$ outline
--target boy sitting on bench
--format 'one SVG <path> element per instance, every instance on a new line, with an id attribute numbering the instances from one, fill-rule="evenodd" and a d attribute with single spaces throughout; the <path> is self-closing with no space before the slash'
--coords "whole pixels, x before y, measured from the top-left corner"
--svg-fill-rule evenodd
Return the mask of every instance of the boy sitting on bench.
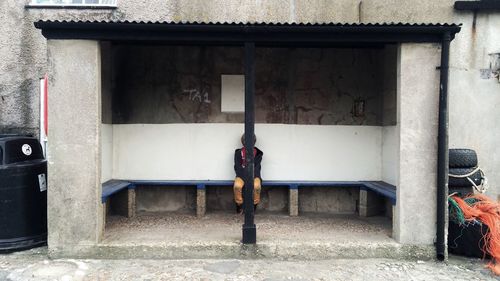
<path id="1" fill-rule="evenodd" d="M 234 157 L 234 168 L 236 175 L 233 188 L 234 190 L 234 198 L 236 205 L 236 211 L 239 215 L 243 213 L 242 204 L 243 206 L 243 188 L 245 185 L 244 179 L 245 171 L 245 165 L 246 161 L 247 153 L 245 149 L 245 135 L 243 134 L 241 138 L 241 142 L 243 146 L 241 149 L 236 149 Z M 256 147 L 254 147 L 253 156 L 254 154 L 254 192 L 253 190 L 254 209 L 255 211 L 257 206 L 260 202 L 261 182 L 262 182 L 260 173 L 261 169 L 261 163 L 263 155 L 262 151 Z M 253 140 L 255 145 L 256 141 L 256 137 L 255 134 Z"/>

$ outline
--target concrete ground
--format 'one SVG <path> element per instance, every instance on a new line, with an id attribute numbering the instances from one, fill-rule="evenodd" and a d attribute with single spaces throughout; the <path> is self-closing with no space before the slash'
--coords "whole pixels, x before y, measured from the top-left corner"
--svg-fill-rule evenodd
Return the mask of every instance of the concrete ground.
<path id="1" fill-rule="evenodd" d="M 211 212 L 200 218 L 192 214 L 151 212 L 153 213 L 138 213 L 134 218 L 127 218 L 119 216 L 112 216 L 108 217 L 103 244 L 114 245 L 133 243 L 147 245 L 154 245 L 170 243 L 191 243 L 221 241 L 237 243 L 241 240 L 241 227 L 244 221 L 244 216 L 235 214 L 231 212 Z M 392 232 L 390 219 L 383 217 L 376 217 L 362 218 L 357 215 L 337 215 L 312 213 L 295 217 L 291 217 L 284 213 L 268 212 L 258 212 L 255 217 L 258 235 L 258 241 L 264 243 L 270 243 L 278 241 L 289 242 L 328 242 L 335 241 L 341 243 L 355 242 L 360 243 L 368 242 L 391 243 L 395 241 L 390 237 Z"/>
<path id="2" fill-rule="evenodd" d="M 381 280 L 385 281 L 396 280 L 498 280 L 484 266 L 484 262 L 476 259 L 469 259 L 453 257 L 446 263 L 431 261 L 383 259 L 340 259 L 313 261 L 285 261 L 264 259 L 252 260 L 238 260 L 234 259 L 224 260 L 207 259 L 203 260 L 143 260 L 139 259 L 127 260 L 64 259 L 48 260 L 46 247 L 17 253 L 0 255 L 0 280 L 5 281 L 119 281 L 126 280 L 140 281 L 167 280 L 275 280 Z"/>
<path id="3" fill-rule="evenodd" d="M 205 259 L 209 258 L 226 259 L 269 258 L 287 260 L 316 260 L 336 258 L 414 258 L 426 259 L 433 256 L 433 247 L 429 246 L 418 247 L 401 245 L 391 238 L 391 220 L 385 217 L 362 218 L 356 215 L 308 214 L 302 214 L 298 217 L 291 217 L 283 213 L 272 213 L 258 212 L 255 218 L 258 240 L 256 246 L 244 246 L 240 242 L 244 216 L 228 212 L 210 212 L 202 218 L 198 218 L 192 214 L 168 213 L 139 213 L 133 218 L 114 216 L 108 217 L 104 240 L 94 249 L 79 249 L 77 258 L 134 258 L 153 259 L 160 258 L 175 259 L 196 258 Z"/>

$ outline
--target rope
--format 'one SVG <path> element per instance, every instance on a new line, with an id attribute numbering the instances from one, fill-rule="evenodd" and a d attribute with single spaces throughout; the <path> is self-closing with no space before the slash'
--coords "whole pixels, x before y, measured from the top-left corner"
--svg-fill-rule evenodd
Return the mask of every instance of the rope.
<path id="1" fill-rule="evenodd" d="M 449 174 L 450 177 L 459 178 L 464 178 L 469 177 L 476 173 L 476 172 L 481 170 L 480 167 L 476 167 L 474 170 L 467 174 L 461 175 Z"/>
<path id="2" fill-rule="evenodd" d="M 458 178 L 467 178 L 467 179 L 478 192 L 482 194 L 483 193 L 487 191 L 488 187 L 488 181 L 484 173 L 480 167 L 476 167 L 474 170 L 466 174 L 462 175 L 448 174 L 449 177 Z M 481 177 L 481 183 L 478 185 L 474 184 L 476 183 L 469 177 L 471 176 L 478 172 L 479 170 Z"/>
<path id="3" fill-rule="evenodd" d="M 491 255 L 492 259 L 488 266 L 496 275 L 500 275 L 500 204 L 483 195 L 473 195 L 464 199 L 454 196 L 452 198 L 461 210 L 464 216 L 466 222 L 472 222 L 477 221 L 488 226 L 488 232 L 483 234 L 484 243 L 483 253 L 487 253 Z"/>

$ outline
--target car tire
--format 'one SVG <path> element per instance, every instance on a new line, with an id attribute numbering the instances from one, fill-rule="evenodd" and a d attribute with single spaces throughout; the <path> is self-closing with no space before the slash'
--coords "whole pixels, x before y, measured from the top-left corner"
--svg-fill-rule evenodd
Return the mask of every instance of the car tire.
<path id="1" fill-rule="evenodd" d="M 466 178 L 460 178 L 449 176 L 449 182 L 448 186 L 451 188 L 452 187 L 468 187 L 472 186 L 471 182 Z M 473 168 L 450 168 L 449 170 L 449 174 L 454 175 L 465 175 L 470 173 L 476 169 L 475 167 Z M 478 170 L 473 174 L 468 177 L 477 185 L 480 185 L 482 181 L 483 178 L 481 172 Z"/>
<path id="2" fill-rule="evenodd" d="M 471 149 L 449 149 L 449 168 L 468 168 L 477 167 L 478 163 L 477 155 L 475 151 Z"/>

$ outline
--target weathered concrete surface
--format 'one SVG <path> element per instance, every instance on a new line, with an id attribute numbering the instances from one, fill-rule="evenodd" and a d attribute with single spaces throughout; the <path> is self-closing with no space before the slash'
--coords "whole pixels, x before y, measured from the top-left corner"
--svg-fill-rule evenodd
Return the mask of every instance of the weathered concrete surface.
<path id="1" fill-rule="evenodd" d="M 299 213 L 304 212 L 317 212 L 343 214 L 354 214 L 358 208 L 356 203 L 359 199 L 359 188 L 348 188 L 314 187 L 312 188 L 303 188 L 299 189 Z"/>
<path id="2" fill-rule="evenodd" d="M 191 186 L 187 187 L 160 186 L 136 186 L 136 204 L 138 212 L 157 212 L 174 211 L 190 213 L 196 213 L 197 192 L 196 187 Z"/>
<path id="3" fill-rule="evenodd" d="M 436 178 L 437 156 L 438 109 L 439 71 L 435 70 L 440 63 L 440 49 L 438 44 L 402 44 L 399 51 L 398 72 L 398 117 L 399 143 L 399 168 L 397 188 L 397 201 L 394 225 L 395 240 L 405 244 L 419 244 L 432 245 L 436 234 L 436 199 L 437 185 Z"/>
<path id="4" fill-rule="evenodd" d="M 235 205 L 232 187 L 211 187 L 213 186 L 207 188 L 206 195 L 207 205 L 206 207 L 208 212 L 221 211 L 235 212 Z M 261 192 L 261 201 L 258 206 L 258 210 L 276 212 L 285 212 L 288 208 L 288 198 L 287 194 L 288 192 L 286 188 L 274 187 L 267 187 L 263 186 Z"/>
<path id="5" fill-rule="evenodd" d="M 240 243 L 243 217 L 232 212 L 208 212 L 203 218 L 198 218 L 193 214 L 165 213 L 140 213 L 130 220 L 120 216 L 109 217 L 104 239 L 97 246 L 77 246 L 73 248 L 51 253 L 51 257 L 144 258 L 159 258 L 166 259 L 189 258 L 265 258 L 303 260 L 318 260 L 332 258 L 412 258 L 429 259 L 433 257 L 434 247 L 426 245 L 415 246 L 399 244 L 391 238 L 391 220 L 385 217 L 360 218 L 356 215 L 340 215 L 310 214 L 293 217 L 287 215 L 258 211 L 255 220 L 257 225 L 258 241 L 257 246 L 245 246 Z"/>
<path id="6" fill-rule="evenodd" d="M 7 255 L 0 255 L 0 279 L 7 281 L 46 281 L 61 280 L 84 281 L 104 280 L 108 281 L 129 280 L 225 280 L 263 280 L 267 281 L 302 280 L 366 280 L 396 281 L 403 280 L 441 280 L 445 281 L 496 280 L 488 270 L 484 268 L 484 263 L 476 259 L 467 259 L 459 257 L 453 257 L 446 263 L 416 260 L 376 259 L 344 259 L 305 261 L 256 260 L 220 259 L 190 260 L 137 260 L 59 259 L 51 260 L 46 257 L 46 248 L 39 249 Z"/>
<path id="7" fill-rule="evenodd" d="M 472 12 L 463 12 L 455 15 L 455 21 L 464 23 L 459 36 L 452 42 L 450 53 L 450 68 L 449 101 L 450 114 L 449 125 L 449 142 L 450 148 L 470 148 L 476 150 L 480 166 L 484 171 L 490 184 L 487 195 L 496 200 L 500 191 L 500 150 L 498 145 L 500 141 L 500 132 L 497 128 L 500 117 L 500 83 L 494 79 L 480 79 L 480 69 L 488 69 L 490 65 L 488 53 L 500 53 L 500 13 L 478 13 L 473 25 L 474 16 Z"/>
<path id="8" fill-rule="evenodd" d="M 359 197 L 357 188 L 323 188 L 319 187 L 288 191 L 288 188 L 282 187 L 268 187 L 264 186 L 261 193 L 261 202 L 258 206 L 258 211 L 265 211 L 285 213 L 287 212 L 292 216 L 297 216 L 299 212 L 312 213 L 347 214 L 353 214 L 357 212 L 357 207 L 356 203 Z M 137 211 L 142 212 L 157 212 L 174 211 L 184 213 L 195 213 L 195 209 L 198 216 L 202 216 L 207 212 L 222 211 L 234 212 L 235 208 L 232 187 L 215 187 L 211 186 L 204 190 L 200 190 L 194 191 L 193 187 L 169 187 L 143 187 L 137 188 Z M 114 208 L 114 202 L 117 201 L 119 205 L 126 206 L 126 198 L 112 198 L 111 203 L 112 211 Z M 382 212 L 384 209 L 382 205 L 376 208 Z M 119 210 L 116 214 L 123 214 Z"/>
<path id="9" fill-rule="evenodd" d="M 58 124 L 49 130 L 48 163 L 49 182 L 48 205 L 48 243 L 51 250 L 63 249 L 69 249 L 77 245 L 95 245 L 98 241 L 102 225 L 103 214 L 101 200 L 100 140 L 101 109 L 100 64 L 100 50 L 98 42 L 88 41 L 66 40 L 64 41 L 49 41 L 48 45 L 51 92 L 48 99 L 49 110 L 48 117 L 52 124 Z"/>
<path id="10" fill-rule="evenodd" d="M 297 49 L 257 48 L 256 53 L 256 123 L 267 123 L 331 125 L 382 125 L 382 80 L 384 53 L 384 49 L 357 49 L 335 48 L 326 49 L 310 48 Z M 113 101 L 113 123 L 118 124 L 150 123 L 155 124 L 178 123 L 243 123 L 243 113 L 221 113 L 221 74 L 243 74 L 243 49 L 235 47 L 192 47 L 113 45 L 113 87 L 115 91 Z M 389 109 L 385 118 L 395 120 L 395 98 L 385 100 Z M 358 116 L 353 115 L 353 104 L 358 100 L 364 102 L 364 111 Z M 395 85 L 385 85 L 395 92 Z M 394 61 L 387 68 L 395 68 Z M 361 76 L 364 82 L 358 83 Z"/>

